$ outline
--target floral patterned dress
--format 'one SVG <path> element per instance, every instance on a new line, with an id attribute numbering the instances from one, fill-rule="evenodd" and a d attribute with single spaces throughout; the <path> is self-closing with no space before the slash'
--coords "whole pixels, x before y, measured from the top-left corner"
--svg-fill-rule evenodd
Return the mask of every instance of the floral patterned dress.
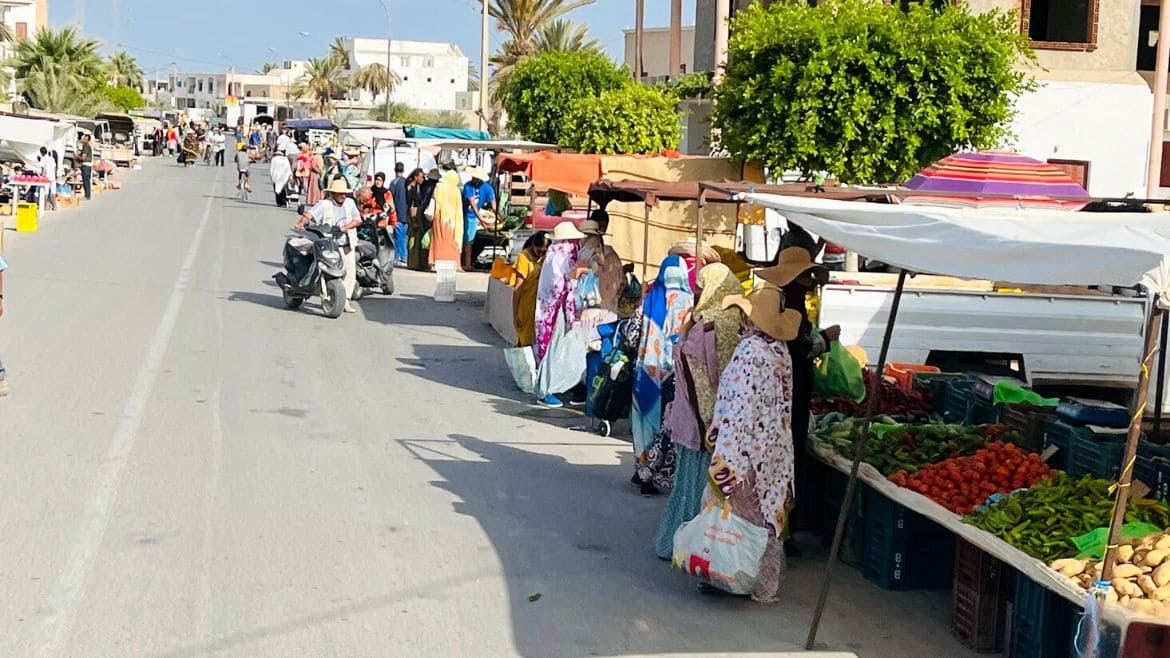
<path id="1" fill-rule="evenodd" d="M 751 597 L 755 600 L 768 603 L 776 600 L 784 564 L 781 541 L 788 507 L 794 499 L 792 418 L 792 363 L 786 345 L 753 330 L 738 346 L 720 381 L 713 419 L 706 441 L 713 453 L 709 472 L 710 484 L 703 499 L 717 498 L 730 501 L 733 512 L 749 522 L 769 530 L 769 542 L 761 562 L 760 579 Z"/>
<path id="2" fill-rule="evenodd" d="M 577 320 L 576 308 L 571 279 L 572 269 L 577 259 L 578 245 L 577 241 L 559 241 L 553 243 L 546 254 L 539 278 L 536 306 L 536 341 L 533 347 L 535 360 L 539 363 L 546 354 L 555 330 L 558 313 L 564 313 L 566 331 L 573 327 Z"/>

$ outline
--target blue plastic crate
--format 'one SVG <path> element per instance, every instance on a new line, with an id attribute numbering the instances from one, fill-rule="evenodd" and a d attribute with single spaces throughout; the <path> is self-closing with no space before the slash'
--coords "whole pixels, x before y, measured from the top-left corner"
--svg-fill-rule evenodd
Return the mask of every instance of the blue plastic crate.
<path id="1" fill-rule="evenodd" d="M 949 423 L 963 423 L 967 422 L 970 401 L 973 397 L 974 381 L 965 379 L 950 381 L 947 386 L 945 400 L 942 413 L 944 420 Z"/>
<path id="2" fill-rule="evenodd" d="M 1009 610 L 1008 636 L 1005 653 L 1008 658 L 1068 658 L 1071 649 L 1075 622 L 1080 609 L 1056 594 L 1035 583 L 1025 575 L 1017 573 L 1015 581 L 1014 595 Z"/>
<path id="3" fill-rule="evenodd" d="M 1162 500 L 1170 500 L 1170 461 L 1163 458 L 1145 456 L 1140 450 L 1135 462 L 1133 477 L 1151 488 L 1146 497 Z"/>
<path id="4" fill-rule="evenodd" d="M 1075 428 L 1056 418 L 1052 418 L 1045 421 L 1043 425 L 1043 445 L 1046 450 L 1053 445 L 1058 449 L 1049 459 L 1047 463 L 1053 468 L 1068 472 L 1071 465 L 1072 449 L 1072 440 L 1075 434 Z"/>
<path id="5" fill-rule="evenodd" d="M 981 425 L 994 424 L 999 422 L 1000 411 L 995 405 L 974 395 L 970 395 L 967 399 L 968 404 L 966 417 L 964 422 L 969 425 Z"/>
<path id="6" fill-rule="evenodd" d="M 864 553 L 862 567 L 863 575 L 883 588 L 894 590 L 929 589 L 947 589 L 951 587 L 954 568 L 954 537 L 950 531 L 876 492 L 867 491 L 864 521 Z"/>
<path id="7" fill-rule="evenodd" d="M 1116 480 L 1119 476 L 1125 448 L 1124 437 L 1109 437 L 1099 438 L 1083 428 L 1072 437 L 1071 461 L 1068 471 L 1070 476 L 1077 478 L 1087 475 L 1103 479 Z"/>

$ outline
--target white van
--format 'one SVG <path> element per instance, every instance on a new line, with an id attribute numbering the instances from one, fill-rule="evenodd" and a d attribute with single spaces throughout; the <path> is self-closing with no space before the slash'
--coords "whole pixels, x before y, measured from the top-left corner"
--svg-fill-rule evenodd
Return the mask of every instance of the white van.
<path id="1" fill-rule="evenodd" d="M 395 164 L 401 162 L 404 166 L 404 175 L 407 175 L 416 168 L 420 168 L 426 173 L 438 166 L 435 156 L 427 150 L 410 146 L 396 145 L 389 142 L 379 142 L 377 147 L 367 152 L 361 164 L 361 174 L 365 185 L 372 185 L 375 174 L 381 172 L 387 176 L 387 183 L 393 180 Z"/>

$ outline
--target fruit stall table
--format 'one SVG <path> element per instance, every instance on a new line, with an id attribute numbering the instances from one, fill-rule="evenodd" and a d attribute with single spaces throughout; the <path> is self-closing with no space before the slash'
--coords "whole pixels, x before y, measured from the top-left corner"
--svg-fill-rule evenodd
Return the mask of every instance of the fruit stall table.
<path id="1" fill-rule="evenodd" d="M 17 207 L 21 198 L 20 193 L 20 187 L 33 187 L 37 188 L 37 216 L 38 220 L 43 217 L 44 212 L 46 192 L 50 183 L 48 179 L 42 176 L 17 175 L 10 178 L 7 185 L 11 188 L 13 203 L 10 204 L 11 212 L 10 216 L 15 217 L 17 212 Z"/>

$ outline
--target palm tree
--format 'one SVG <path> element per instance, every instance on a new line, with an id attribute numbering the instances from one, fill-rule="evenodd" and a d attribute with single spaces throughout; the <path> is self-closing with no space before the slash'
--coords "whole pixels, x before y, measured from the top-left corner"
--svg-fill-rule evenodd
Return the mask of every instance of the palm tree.
<path id="1" fill-rule="evenodd" d="M 15 39 L 14 33 L 11 27 L 5 23 L 0 23 L 0 42 L 13 42 Z"/>
<path id="2" fill-rule="evenodd" d="M 375 99 L 382 93 L 391 93 L 400 81 L 398 74 L 392 72 L 388 78 L 386 67 L 378 62 L 359 69 L 353 77 L 353 83 L 358 88 L 368 91 Z"/>
<path id="3" fill-rule="evenodd" d="M 280 67 L 274 63 L 269 62 L 264 64 L 263 64 L 259 71 L 261 75 L 265 75 Z"/>
<path id="4" fill-rule="evenodd" d="M 589 37 L 588 26 L 582 23 L 566 19 L 558 19 L 541 27 L 535 38 L 536 52 L 602 52 L 602 44 L 598 39 Z"/>
<path id="5" fill-rule="evenodd" d="M 490 15 L 496 19 L 498 29 L 511 34 L 511 39 L 505 45 L 510 56 L 517 60 L 536 51 L 536 37 L 542 26 L 548 25 L 575 9 L 592 4 L 595 0 L 492 0 L 489 10 Z"/>
<path id="6" fill-rule="evenodd" d="M 46 28 L 39 30 L 33 39 L 24 39 L 16 41 L 10 64 L 14 75 L 18 80 L 26 78 L 34 72 L 52 71 L 88 79 L 105 80 L 105 67 L 98 53 L 99 44 L 96 40 L 84 38 L 72 27 L 66 27 L 56 31 Z"/>
<path id="7" fill-rule="evenodd" d="M 469 62 L 468 67 L 468 91 L 479 91 L 481 86 L 480 79 L 480 72 L 478 67 L 473 62 Z"/>
<path id="8" fill-rule="evenodd" d="M 99 91 L 99 83 L 51 70 L 32 72 L 23 82 L 21 89 L 34 107 L 51 112 L 70 114 L 81 116 L 93 116 L 102 111 L 113 108 L 113 104 Z"/>
<path id="9" fill-rule="evenodd" d="M 345 38 L 341 36 L 337 36 L 331 43 L 327 57 L 335 59 L 340 62 L 343 69 L 349 70 L 351 63 L 349 59 L 349 54 Z"/>
<path id="10" fill-rule="evenodd" d="M 293 84 L 292 95 L 297 98 L 310 97 L 313 101 L 318 114 L 325 117 L 330 115 L 334 98 L 349 88 L 350 84 L 340 61 L 332 57 L 310 59 L 306 64 L 304 74 Z"/>
<path id="11" fill-rule="evenodd" d="M 134 58 L 125 51 L 117 51 L 110 59 L 108 65 L 110 80 L 114 86 L 123 86 L 138 89 L 142 88 L 144 81 L 143 71 Z"/>

